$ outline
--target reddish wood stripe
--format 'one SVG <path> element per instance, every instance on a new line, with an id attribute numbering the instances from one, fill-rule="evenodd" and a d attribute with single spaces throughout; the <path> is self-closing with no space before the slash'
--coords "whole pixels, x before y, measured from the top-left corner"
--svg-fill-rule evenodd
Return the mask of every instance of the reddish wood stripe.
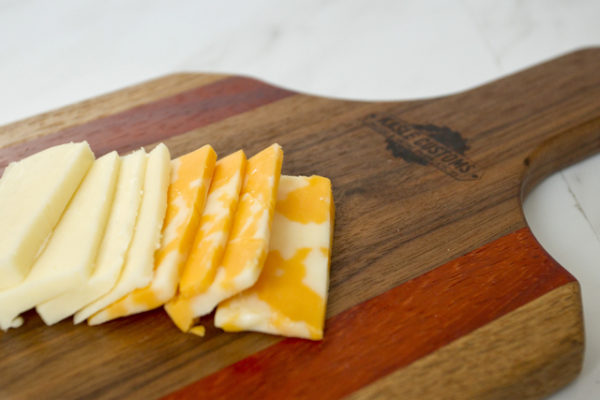
<path id="1" fill-rule="evenodd" d="M 16 161 L 52 146 L 65 143 L 87 140 L 97 157 L 114 150 L 123 153 L 202 127 L 290 96 L 296 93 L 268 85 L 259 81 L 247 78 L 232 77 L 151 103 L 136 107 L 126 111 L 12 146 L 0 149 L 0 167 L 3 168 L 11 162 Z"/>
<path id="2" fill-rule="evenodd" d="M 317 398 L 340 398 L 416 360 L 535 299 L 540 296 L 575 279 L 549 256 L 539 245 L 527 227 L 491 243 L 331 318 L 328 322 L 324 341 L 319 343 L 289 338 L 166 397 L 173 400 L 204 398 L 235 399 L 292 398 L 312 399 Z"/>

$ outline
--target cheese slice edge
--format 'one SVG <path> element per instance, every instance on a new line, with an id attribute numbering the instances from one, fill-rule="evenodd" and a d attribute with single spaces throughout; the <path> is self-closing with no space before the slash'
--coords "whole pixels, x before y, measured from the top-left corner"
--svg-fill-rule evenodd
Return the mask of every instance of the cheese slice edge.
<path id="1" fill-rule="evenodd" d="M 123 265 L 125 254 L 132 239 L 135 222 L 141 199 L 141 190 L 144 177 L 147 158 L 144 150 L 140 150 L 121 158 L 121 164 L 119 170 L 114 197 L 106 227 L 91 276 L 85 283 L 74 289 L 39 305 L 37 310 L 47 324 L 70 316 L 108 292 L 116 283 Z M 74 318 L 75 323 L 82 322 Z"/>
<path id="2" fill-rule="evenodd" d="M 200 220 L 200 215 L 204 208 L 216 161 L 217 156 L 211 146 L 207 145 L 195 151 L 172 161 L 171 166 L 171 179 L 168 191 L 168 205 L 162 234 L 161 247 L 156 254 L 154 276 L 150 285 L 135 290 L 126 296 L 106 307 L 102 312 L 103 322 L 125 316 L 150 310 L 162 306 L 174 296 L 179 282 L 180 271 L 189 251 Z"/>
<path id="3" fill-rule="evenodd" d="M 0 323 L 2 330 L 10 327 L 12 320 L 19 314 L 65 292 L 82 283 L 89 277 L 100 243 L 107 220 L 116 181 L 116 167 L 119 160 L 118 155 L 114 152 L 95 161 L 62 215 L 46 247 L 36 261 L 26 279 L 19 285 L 0 292 Z"/>
<path id="4" fill-rule="evenodd" d="M 58 145 L 37 153 L 18 162 L 12 163 L 6 168 L 0 182 L 0 289 L 11 287 L 23 281 L 53 230 L 71 198 L 94 161 L 94 156 L 87 142 Z"/>
<path id="5" fill-rule="evenodd" d="M 247 161 L 245 176 L 231 230 L 223 256 L 221 264 L 216 271 L 215 279 L 206 291 L 190 298 L 180 296 L 165 307 L 175 324 L 183 331 L 187 331 L 197 318 L 209 314 L 222 301 L 242 291 L 255 283 L 262 269 L 267 252 L 283 157 L 283 152 L 280 146 L 275 144 L 259 153 Z"/>
<path id="6" fill-rule="evenodd" d="M 122 272 L 115 286 L 106 294 L 80 311 L 79 318 L 88 317 L 88 325 L 94 325 L 104 322 L 106 316 L 102 314 L 102 310 L 138 288 L 146 286 L 151 282 L 153 276 L 154 256 L 155 252 L 160 246 L 160 240 L 167 204 L 167 192 L 170 179 L 170 156 L 169 151 L 165 145 L 161 143 L 149 153 L 143 187 L 143 193 L 134 233 L 130 247 L 127 252 Z"/>

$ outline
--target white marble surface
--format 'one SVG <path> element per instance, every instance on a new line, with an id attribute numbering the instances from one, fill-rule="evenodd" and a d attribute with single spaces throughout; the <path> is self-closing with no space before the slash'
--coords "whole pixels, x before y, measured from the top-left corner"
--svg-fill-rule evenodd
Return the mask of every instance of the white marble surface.
<path id="1" fill-rule="evenodd" d="M 256 0 L 251 2 L 240 0 L 202 1 L 192 0 L 149 1 L 67 0 L 0 0 L 0 125 L 17 120 L 169 73 L 184 71 L 227 72 L 253 76 L 295 90 L 334 97 L 375 100 L 424 98 L 462 91 L 578 48 L 600 45 L 600 0 L 419 0 L 409 1 L 387 0 Z M 600 248 L 600 181 L 596 172 L 600 167 L 600 157 L 596 157 L 557 174 L 543 182 L 529 197 L 525 205 L 526 216 L 534 232 L 548 251 L 563 265 L 577 276 L 582 284 L 586 322 L 587 348 L 583 373 L 577 381 L 553 396 L 552 400 L 600 398 Z"/>

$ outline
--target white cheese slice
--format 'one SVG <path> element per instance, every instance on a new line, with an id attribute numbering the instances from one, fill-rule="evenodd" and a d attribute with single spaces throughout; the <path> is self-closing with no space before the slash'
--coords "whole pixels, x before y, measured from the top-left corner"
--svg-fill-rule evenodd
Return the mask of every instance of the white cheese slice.
<path id="1" fill-rule="evenodd" d="M 167 195 L 167 209 L 162 234 L 161 247 L 155 254 L 154 273 L 152 283 L 148 286 L 136 289 L 104 309 L 94 317 L 94 322 L 99 322 L 101 317 L 103 322 L 133 314 L 148 311 L 162 306 L 175 295 L 179 281 L 180 272 L 188 254 L 198 228 L 200 218 L 211 182 L 217 156 L 209 144 L 200 149 L 171 161 L 171 179 Z"/>
<path id="2" fill-rule="evenodd" d="M 144 180 L 147 161 L 146 152 L 142 149 L 122 158 L 116 190 L 107 225 L 91 277 L 86 283 L 70 291 L 41 304 L 36 307 L 37 312 L 49 326 L 72 315 L 85 306 L 104 295 L 114 286 L 118 279 L 124 262 L 126 252 L 132 240 L 136 219 L 141 200 L 142 185 Z M 75 323 L 82 322 L 76 318 Z"/>
<path id="3" fill-rule="evenodd" d="M 114 195 L 119 166 L 119 157 L 115 151 L 97 160 L 92 166 L 70 202 L 55 229 L 46 247 L 34 264 L 26 279 L 18 285 L 0 292 L 0 328 L 6 330 L 13 325 L 13 321 L 23 312 L 84 283 L 88 279 L 102 239 Z"/>
<path id="4" fill-rule="evenodd" d="M 122 272 L 116 285 L 106 294 L 77 313 L 77 320 L 87 319 L 138 288 L 144 287 L 150 284 L 153 276 L 154 254 L 160 245 L 161 233 L 167 206 L 167 192 L 170 179 L 170 154 L 165 144 L 160 144 L 149 154 L 143 187 L 143 195 L 132 241 L 126 256 Z M 94 325 L 94 316 L 88 320 L 89 325 Z"/>
<path id="5" fill-rule="evenodd" d="M 26 277 L 41 249 L 54 228 L 75 191 L 94 161 L 94 156 L 87 142 L 60 145 L 50 148 L 15 163 L 11 163 L 6 169 L 0 181 L 0 290 L 19 284 Z"/>

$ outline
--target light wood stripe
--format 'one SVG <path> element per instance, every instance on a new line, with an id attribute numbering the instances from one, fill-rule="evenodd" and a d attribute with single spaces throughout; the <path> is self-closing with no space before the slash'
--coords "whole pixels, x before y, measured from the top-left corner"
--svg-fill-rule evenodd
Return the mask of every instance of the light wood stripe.
<path id="1" fill-rule="evenodd" d="M 396 371 L 349 396 L 346 400 L 389 399 L 418 400 L 435 399 L 480 400 L 509 399 L 532 400 L 542 398 L 567 384 L 579 374 L 582 364 L 584 340 L 580 291 L 578 282 L 571 282 L 539 298 L 400 370 Z"/>
<path id="2" fill-rule="evenodd" d="M 224 79 L 148 104 L 143 105 L 81 125 L 72 127 L 8 147 L 0 149 L 0 167 L 5 167 L 10 162 L 19 160 L 49 147 L 64 143 L 87 140 L 97 157 L 114 150 L 123 153 L 130 151 L 152 142 L 160 141 L 183 133 L 236 115 L 293 95 L 295 93 L 268 85 L 259 81 L 247 78 L 232 77 Z"/>
<path id="3" fill-rule="evenodd" d="M 73 126 L 82 124 L 164 98 L 194 88 L 202 86 L 227 78 L 227 75 L 209 74 L 188 74 L 182 73 L 172 75 L 140 84 L 75 104 L 45 113 L 1 127 L 0 148 L 5 147 L 36 138 Z"/>

